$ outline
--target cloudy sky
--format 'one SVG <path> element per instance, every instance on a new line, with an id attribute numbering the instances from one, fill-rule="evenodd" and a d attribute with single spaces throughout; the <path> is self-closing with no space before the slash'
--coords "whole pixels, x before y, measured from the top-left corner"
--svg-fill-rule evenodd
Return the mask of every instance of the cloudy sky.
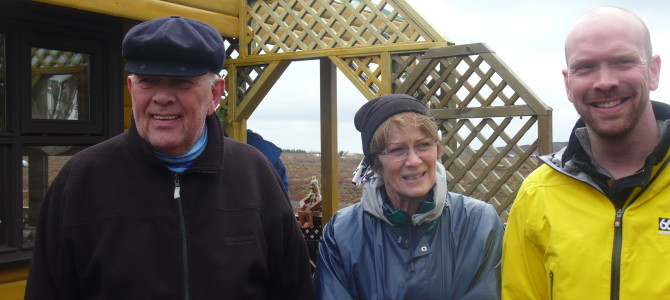
<path id="1" fill-rule="evenodd" d="M 565 37 L 574 22 L 587 11 L 599 6 L 610 5 L 626 8 L 640 16 L 647 24 L 651 33 L 654 53 L 662 56 L 661 87 L 652 93 L 652 99 L 670 103 L 670 5 L 670 1 L 644 1 L 628 0 L 606 1 L 584 0 L 544 1 L 520 0 L 489 0 L 467 1 L 437 0 L 405 0 L 411 5 L 444 37 L 458 44 L 485 43 L 553 110 L 554 141 L 567 141 L 571 126 L 578 117 L 571 104 L 566 98 L 561 71 L 565 66 L 563 47 Z M 293 62 L 249 120 L 248 127 L 284 149 L 320 150 L 319 119 L 319 67 L 316 61 Z M 366 100 L 345 77 L 338 74 L 338 150 L 361 153 L 360 135 L 353 126 L 353 115 Z"/>

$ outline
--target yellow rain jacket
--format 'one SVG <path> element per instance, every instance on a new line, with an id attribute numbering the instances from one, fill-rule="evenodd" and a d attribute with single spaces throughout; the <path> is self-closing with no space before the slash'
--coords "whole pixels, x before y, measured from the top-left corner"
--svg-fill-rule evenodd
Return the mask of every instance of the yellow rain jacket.
<path id="1" fill-rule="evenodd" d="M 648 157 L 644 168 L 634 175 L 613 181 L 594 163 L 581 145 L 579 135 L 580 129 L 574 130 L 567 148 L 558 153 L 540 158 L 545 164 L 529 175 L 523 183 L 512 208 L 504 237 L 502 267 L 502 299 L 586 299 L 590 300 L 611 299 L 670 299 L 670 174 L 668 146 L 670 142 L 669 120 L 661 123 L 661 140 L 654 153 Z M 670 119 L 670 106 L 653 102 L 657 119 L 664 120 Z M 575 128 L 584 127 L 580 120 Z"/>

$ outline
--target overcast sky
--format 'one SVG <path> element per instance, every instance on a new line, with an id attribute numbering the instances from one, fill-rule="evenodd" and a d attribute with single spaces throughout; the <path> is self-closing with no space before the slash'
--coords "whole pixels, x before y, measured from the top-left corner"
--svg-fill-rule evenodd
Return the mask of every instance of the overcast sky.
<path id="1" fill-rule="evenodd" d="M 670 70 L 670 1 L 648 1 L 622 0 L 616 1 L 570 0 L 565 1 L 496 0 L 460 1 L 442 0 L 405 0 L 416 10 L 445 38 L 457 44 L 486 43 L 553 111 L 553 141 L 567 141 L 570 129 L 578 117 L 572 105 L 566 98 L 561 71 L 565 66 L 563 48 L 565 37 L 574 22 L 590 9 L 605 5 L 619 6 L 631 10 L 645 21 L 651 34 L 654 53 L 662 57 L 660 88 L 652 93 L 652 99 L 670 103 Z M 247 126 L 283 149 L 320 150 L 319 116 L 319 67 L 316 61 L 293 62 L 250 118 Z M 360 135 L 353 125 L 353 115 L 366 100 L 343 75 L 338 74 L 338 150 L 361 153 Z"/>

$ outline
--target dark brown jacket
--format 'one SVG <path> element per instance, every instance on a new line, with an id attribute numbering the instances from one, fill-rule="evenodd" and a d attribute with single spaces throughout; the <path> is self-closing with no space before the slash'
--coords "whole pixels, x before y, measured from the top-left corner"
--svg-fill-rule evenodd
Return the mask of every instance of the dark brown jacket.
<path id="1" fill-rule="evenodd" d="M 190 168 L 180 175 L 171 172 L 153 154 L 149 145 L 140 138 L 133 126 L 125 133 L 78 153 L 63 168 L 51 186 L 42 206 L 33 258 L 27 285 L 26 299 L 313 299 L 314 293 L 309 270 L 307 250 L 281 182 L 266 159 L 253 147 L 224 137 L 215 113 L 207 118 L 208 146 Z"/>

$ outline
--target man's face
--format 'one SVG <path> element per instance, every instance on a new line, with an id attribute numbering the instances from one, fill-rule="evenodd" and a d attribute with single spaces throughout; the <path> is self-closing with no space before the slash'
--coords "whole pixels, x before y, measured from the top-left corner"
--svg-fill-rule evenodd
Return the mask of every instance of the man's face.
<path id="1" fill-rule="evenodd" d="M 140 136 L 156 150 L 171 156 L 177 156 L 188 152 L 202 135 L 206 117 L 214 112 L 220 100 L 224 87 L 223 79 L 213 79 L 211 73 L 196 77 L 178 77 L 131 75 L 127 80 L 130 93 L 132 97 L 132 107 L 135 125 Z"/>
<path id="2" fill-rule="evenodd" d="M 650 91 L 657 88 L 660 69 L 660 59 L 656 56 L 649 58 L 646 51 L 643 29 L 637 24 L 614 18 L 608 18 L 582 24 L 573 31 L 566 42 L 566 57 L 569 67 L 563 71 L 564 81 L 569 100 L 592 132 L 604 138 L 616 138 L 625 136 L 634 129 L 644 112 L 651 113 L 649 102 Z"/>

